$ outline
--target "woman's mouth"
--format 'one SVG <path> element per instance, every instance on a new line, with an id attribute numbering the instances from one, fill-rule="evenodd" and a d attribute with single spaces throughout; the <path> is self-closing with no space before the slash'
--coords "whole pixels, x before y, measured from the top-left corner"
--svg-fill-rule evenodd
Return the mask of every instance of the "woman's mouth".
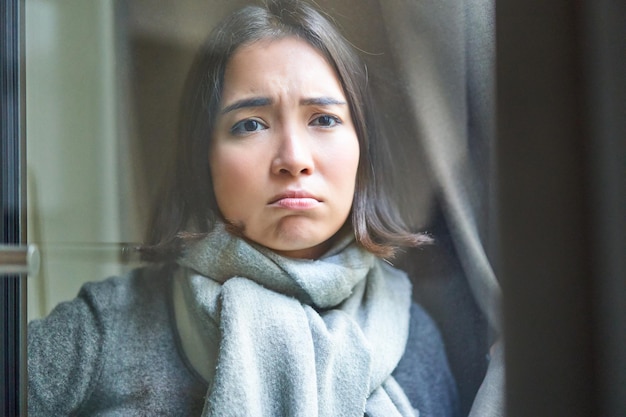
<path id="1" fill-rule="evenodd" d="M 270 206 L 293 210 L 306 210 L 314 208 L 320 204 L 321 204 L 321 200 L 309 193 L 304 191 L 287 191 L 272 197 L 269 202 Z"/>

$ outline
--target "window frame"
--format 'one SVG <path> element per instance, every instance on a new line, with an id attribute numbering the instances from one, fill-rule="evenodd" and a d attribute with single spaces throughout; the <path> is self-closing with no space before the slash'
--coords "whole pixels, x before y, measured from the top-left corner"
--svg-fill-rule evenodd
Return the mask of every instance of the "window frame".
<path id="1" fill-rule="evenodd" d="M 0 29 L 2 36 L 0 44 L 1 65 L 0 90 L 1 104 L 0 154 L 2 158 L 2 167 L 0 175 L 0 209 L 2 213 L 2 222 L 0 232 L 0 244 L 13 246 L 24 245 L 26 235 L 25 212 L 25 166 L 24 99 L 25 95 L 23 66 L 24 14 L 24 0 L 4 0 L 0 5 Z M 0 344 L 2 351 L 0 362 L 0 374 L 3 378 L 0 387 L 0 415 L 26 415 L 27 380 L 26 375 L 26 275 L 0 275 Z"/>

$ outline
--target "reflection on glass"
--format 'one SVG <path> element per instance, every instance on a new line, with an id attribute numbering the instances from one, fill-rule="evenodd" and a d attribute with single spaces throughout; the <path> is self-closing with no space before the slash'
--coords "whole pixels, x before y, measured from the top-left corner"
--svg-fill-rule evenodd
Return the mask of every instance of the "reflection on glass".
<path id="1" fill-rule="evenodd" d="M 210 381 L 229 381 L 223 374 L 214 376 L 217 350 L 198 359 L 198 346 L 215 346 L 223 327 L 206 329 L 194 321 L 196 312 L 179 306 L 195 302 L 194 277 L 167 270 L 166 280 L 153 269 L 134 269 L 145 265 L 139 257 L 154 248 L 171 250 L 149 220 L 153 207 L 167 207 L 169 195 L 158 186 L 174 174 L 172 159 L 181 145 L 179 111 L 187 71 L 205 35 L 218 21 L 247 2 L 169 2 L 157 8 L 147 1 L 122 2 L 107 0 L 80 3 L 29 0 L 26 11 L 29 241 L 40 246 L 43 266 L 29 287 L 29 318 L 45 317 L 59 302 L 74 299 L 83 283 L 131 273 L 129 281 L 108 281 L 127 289 L 122 282 L 142 282 L 140 294 L 129 291 L 127 308 L 138 300 L 162 302 L 168 294 L 167 315 L 157 308 L 150 320 L 128 324 L 134 329 L 112 347 L 132 346 L 154 353 L 154 345 L 174 347 L 162 357 L 179 367 L 167 385 L 117 386 L 123 375 L 138 367 L 150 374 L 156 367 L 140 361 L 109 363 L 102 371 L 113 390 L 97 392 L 117 398 L 115 408 L 144 396 L 153 400 L 157 392 L 176 397 L 176 387 L 188 388 L 189 406 L 200 414 Z M 456 406 L 466 414 L 486 370 L 489 324 L 475 302 L 462 271 L 465 267 L 473 273 L 472 255 L 479 254 L 481 269 L 492 279 L 489 262 L 481 246 L 486 224 L 466 207 L 484 209 L 483 188 L 467 197 L 461 183 L 452 188 L 444 181 L 480 180 L 481 172 L 468 162 L 474 156 L 454 117 L 467 110 L 463 100 L 451 100 L 449 79 L 438 71 L 414 71 L 412 56 L 422 56 L 426 70 L 441 65 L 434 48 L 414 43 L 405 20 L 418 6 L 406 5 L 410 13 L 376 4 L 320 1 L 320 6 L 334 18 L 367 63 L 368 85 L 380 110 L 374 114 L 394 158 L 392 168 L 378 170 L 393 179 L 386 190 L 397 199 L 413 233 L 428 228 L 437 243 L 392 261 L 406 270 L 414 282 L 414 298 L 424 305 L 440 327 L 446 350 L 429 318 L 415 306 L 412 318 L 422 315 L 424 336 L 406 352 L 414 361 L 425 360 L 423 387 L 406 395 L 411 408 L 442 411 L 438 415 L 451 415 Z M 224 95 L 224 106 L 214 109 L 220 134 L 212 138 L 225 167 L 216 162 L 205 170 L 219 176 L 216 193 L 220 210 L 240 221 L 241 211 L 228 211 L 221 205 L 227 197 L 264 192 L 264 185 L 244 190 L 244 180 L 253 183 L 251 155 L 261 164 L 267 147 L 252 148 L 244 143 L 270 130 L 276 120 L 284 121 L 286 114 L 271 111 L 275 98 L 262 105 L 251 103 L 247 90 L 260 90 L 258 85 L 237 86 Z M 319 82 L 307 85 L 316 95 L 306 108 L 316 108 L 306 126 L 325 133 L 350 125 L 353 96 L 326 89 L 333 82 L 318 71 Z M 248 235 L 235 220 L 228 229 L 283 254 L 319 256 L 279 245 L 257 230 Z M 290 190 L 286 193 L 273 192 L 284 210 L 310 209 L 316 196 Z M 209 230 L 188 214 L 183 231 L 189 248 Z M 444 188 L 443 201 L 450 197 L 450 188 L 461 195 L 442 216 L 435 207 L 433 183 Z M 71 349 L 81 346 L 93 347 L 100 334 L 89 332 L 90 315 L 80 316 L 85 325 Z M 156 342 L 147 332 L 170 319 L 175 329 Z M 350 149 L 326 150 L 326 154 L 343 160 L 333 164 L 348 170 Z M 402 398 L 386 385 L 384 390 L 401 413 L 412 412 Z M 248 172 L 237 172 L 239 180 L 234 185 L 216 166 L 231 175 L 237 166 L 249 166 Z M 254 329 L 235 328 L 233 334 L 245 335 L 258 330 L 257 314 L 245 323 L 254 323 Z M 456 256 L 468 240 L 473 245 L 462 266 Z M 397 374 L 401 393 L 415 373 Z M 320 249 L 336 248 L 342 239 L 320 240 Z M 110 331 L 117 321 L 104 318 L 97 325 Z M 433 141 L 442 118 L 445 126 L 442 141 Z M 448 228 L 459 230 L 458 223 L 470 230 L 451 237 Z M 201 147 L 195 156 L 208 161 L 209 150 Z M 399 68 L 408 75 L 419 73 L 418 81 L 398 76 Z M 297 46 L 291 45 L 271 61 L 277 62 Z M 208 187 L 198 182 L 193 192 L 201 196 Z M 194 271 L 205 272 L 196 259 L 188 264 Z M 420 53 L 404 55 L 405 42 Z M 287 369 L 279 358 L 270 371 Z M 336 237 L 345 230 L 335 225 L 329 236 Z M 106 309 L 97 299 L 87 309 Z M 421 359 L 425 346 L 437 354 Z M 94 413 L 93 402 L 86 402 L 84 413 Z M 234 392 L 222 387 L 225 396 L 212 398 L 222 401 Z M 478 305 L 496 306 L 489 296 Z M 173 190 L 185 196 L 182 181 Z M 419 103 L 418 97 L 428 97 L 429 107 Z M 287 326 L 293 323 L 275 320 L 273 326 Z M 301 375 L 302 367 L 296 366 L 290 376 Z M 104 287 L 88 286 L 94 295 Z M 280 80 L 291 80 L 291 72 L 281 75 Z M 449 140 L 451 131 L 464 140 Z M 194 119 L 183 112 L 183 124 Z M 158 360 L 157 356 L 146 353 L 145 360 Z M 317 315 L 329 307 L 317 305 Z M 275 52 L 266 45 L 262 51 L 268 54 Z M 444 117 L 431 109 L 446 110 Z M 262 77 L 259 85 L 272 84 Z M 252 59 L 253 50 L 241 60 Z M 438 159 L 443 148 L 446 158 Z M 365 147 L 360 143 L 362 161 Z"/>
<path id="2" fill-rule="evenodd" d="M 118 62 L 120 58 L 116 44 L 114 1 L 80 2 L 55 2 L 34 0 L 26 2 L 26 49 L 27 139 L 28 239 L 41 247 L 42 265 L 40 273 L 29 288 L 29 315 L 32 319 L 46 314 L 57 302 L 74 297 L 82 282 L 119 273 L 118 257 L 113 251 L 88 250 L 84 242 L 112 244 L 139 238 L 131 220 L 134 215 L 130 209 L 134 203 L 127 194 L 127 182 L 130 166 L 124 157 L 126 138 L 119 80 Z M 80 255 L 61 249 L 72 245 L 84 247 Z"/>

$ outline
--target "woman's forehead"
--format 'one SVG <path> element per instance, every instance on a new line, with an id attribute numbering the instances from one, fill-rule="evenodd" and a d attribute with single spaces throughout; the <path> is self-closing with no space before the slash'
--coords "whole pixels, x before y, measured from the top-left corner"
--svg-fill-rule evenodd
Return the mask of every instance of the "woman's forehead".
<path id="1" fill-rule="evenodd" d="M 232 55 L 227 65 L 224 79 L 223 102 L 227 101 L 238 95 L 253 95 L 268 96 L 298 94 L 304 97 L 314 97 L 327 96 L 345 100 L 344 93 L 337 75 L 322 53 L 304 40 L 294 37 L 258 41 L 241 47 Z"/>

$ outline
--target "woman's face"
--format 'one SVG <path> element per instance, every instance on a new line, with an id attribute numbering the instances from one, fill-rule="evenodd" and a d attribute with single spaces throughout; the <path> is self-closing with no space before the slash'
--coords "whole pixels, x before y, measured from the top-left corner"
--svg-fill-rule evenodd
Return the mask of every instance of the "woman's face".
<path id="1" fill-rule="evenodd" d="M 232 56 L 226 68 L 223 93 L 209 156 L 215 194 L 219 208 L 225 219 L 243 228 L 244 236 L 288 257 L 315 259 L 322 255 L 332 243 L 332 238 L 344 224 L 350 212 L 354 194 L 359 155 L 359 145 L 346 98 L 338 78 L 323 56 L 306 42 L 293 37 L 276 40 L 261 41 L 241 47 Z"/>

